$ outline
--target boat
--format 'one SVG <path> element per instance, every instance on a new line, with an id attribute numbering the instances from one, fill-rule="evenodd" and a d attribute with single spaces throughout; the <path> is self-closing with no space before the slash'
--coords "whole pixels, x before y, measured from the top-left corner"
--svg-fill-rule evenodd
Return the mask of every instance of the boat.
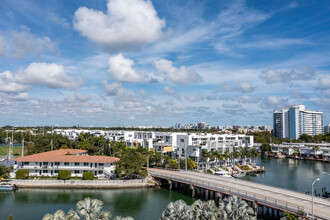
<path id="1" fill-rule="evenodd" d="M 242 172 L 240 173 L 234 174 L 233 177 L 237 178 L 244 177 L 246 174 L 246 172 Z"/>
<path id="2" fill-rule="evenodd" d="M 232 177 L 229 173 L 228 171 L 220 170 L 222 171 L 218 171 L 213 174 L 228 178 L 232 178 Z"/>
<path id="3" fill-rule="evenodd" d="M 10 183 L 10 181 L 1 181 L 0 184 L 0 192 L 3 191 L 13 191 L 18 189 L 18 187 L 14 184 Z"/>

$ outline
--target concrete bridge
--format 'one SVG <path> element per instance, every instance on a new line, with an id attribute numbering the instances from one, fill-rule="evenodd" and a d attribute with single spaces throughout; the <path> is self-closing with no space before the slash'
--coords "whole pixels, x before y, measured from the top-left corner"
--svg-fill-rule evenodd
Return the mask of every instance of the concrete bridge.
<path id="1" fill-rule="evenodd" d="M 191 171 L 174 171 L 149 168 L 149 174 L 155 178 L 169 184 L 170 189 L 177 187 L 179 187 L 190 191 L 192 196 L 197 196 L 207 199 L 218 199 L 225 195 L 235 195 L 248 202 L 255 210 L 256 214 L 258 213 L 264 215 L 282 216 L 284 211 L 294 213 L 301 213 L 302 210 L 310 219 L 312 215 L 312 200 L 311 195 L 307 195 L 305 194 L 261 184 L 245 181 L 234 178 L 229 178 L 208 174 Z M 330 201 L 322 198 L 314 197 L 314 217 L 318 219 L 330 219 Z"/>

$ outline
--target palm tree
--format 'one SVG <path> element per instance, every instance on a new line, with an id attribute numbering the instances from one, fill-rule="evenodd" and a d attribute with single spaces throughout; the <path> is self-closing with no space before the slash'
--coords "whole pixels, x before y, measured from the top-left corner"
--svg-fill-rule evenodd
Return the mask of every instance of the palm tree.
<path id="1" fill-rule="evenodd" d="M 125 217 L 117 216 L 113 219 L 116 220 L 135 220 L 131 217 Z"/>
<path id="2" fill-rule="evenodd" d="M 313 146 L 313 148 L 312 148 L 314 152 L 314 157 L 316 160 L 317 156 L 317 151 L 321 148 L 318 146 Z"/>
<path id="3" fill-rule="evenodd" d="M 250 155 L 254 163 L 254 159 L 259 156 L 259 152 L 257 151 L 255 147 L 252 147 L 250 150 Z"/>
<path id="4" fill-rule="evenodd" d="M 203 149 L 202 152 L 202 157 L 203 159 L 206 163 L 206 169 L 208 169 L 209 155 L 210 157 L 209 152 L 205 149 Z"/>
<path id="5" fill-rule="evenodd" d="M 182 200 L 177 200 L 177 201 L 173 203 L 174 202 L 169 203 L 166 210 L 162 212 L 161 220 L 190 220 L 194 219 L 193 217 L 193 213 L 190 207 Z"/>
<path id="6" fill-rule="evenodd" d="M 59 210 L 58 210 L 53 214 L 49 214 L 49 213 L 44 216 L 42 220 L 66 220 L 66 216 L 64 212 L 65 211 Z"/>
<path id="7" fill-rule="evenodd" d="M 231 157 L 230 153 L 227 151 L 225 151 L 223 155 L 226 160 L 227 166 L 229 161 L 229 160 Z"/>
<path id="8" fill-rule="evenodd" d="M 206 202 L 204 202 L 200 200 L 196 200 L 191 206 L 194 217 L 194 219 L 199 220 L 209 220 L 224 219 L 221 211 L 216 205 L 214 200 L 210 200 Z"/>
<path id="9" fill-rule="evenodd" d="M 66 217 L 65 214 L 62 210 L 57 210 L 53 215 L 51 214 L 46 214 L 43 218 L 43 220 L 83 220 L 81 219 L 88 220 L 110 220 L 111 216 L 110 212 L 106 211 L 101 211 L 102 209 L 103 203 L 101 200 L 93 199 L 87 197 L 83 200 L 77 202 L 76 207 L 77 205 L 77 212 L 71 209 L 68 213 Z"/>
<path id="10" fill-rule="evenodd" d="M 225 198 L 222 202 L 221 201 L 219 207 L 223 207 L 227 215 L 228 219 L 241 219 L 252 220 L 256 219 L 256 216 L 254 215 L 254 211 L 247 203 L 236 196 L 233 196 Z"/>

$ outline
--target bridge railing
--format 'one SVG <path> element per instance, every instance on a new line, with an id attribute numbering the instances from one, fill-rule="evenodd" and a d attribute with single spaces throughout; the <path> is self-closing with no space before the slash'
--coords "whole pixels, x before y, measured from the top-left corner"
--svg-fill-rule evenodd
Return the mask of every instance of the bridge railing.
<path id="1" fill-rule="evenodd" d="M 241 198 L 246 200 L 255 201 L 261 204 L 277 208 L 281 210 L 295 213 L 299 213 L 301 211 L 305 211 L 302 207 L 292 203 L 279 200 L 273 198 L 250 192 L 244 190 L 218 184 L 208 182 L 201 180 L 196 180 L 186 177 L 182 177 L 178 175 L 166 174 L 162 174 L 156 173 L 151 171 L 152 175 L 155 177 L 181 182 L 195 186 L 226 194 L 235 195 Z M 314 214 L 315 218 L 317 215 L 315 212 Z M 322 216 L 317 216 L 322 219 Z"/>

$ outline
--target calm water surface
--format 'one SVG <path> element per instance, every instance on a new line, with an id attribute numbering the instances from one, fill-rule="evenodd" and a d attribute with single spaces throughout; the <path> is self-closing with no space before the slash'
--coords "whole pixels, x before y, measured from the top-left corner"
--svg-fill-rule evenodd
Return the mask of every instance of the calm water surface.
<path id="1" fill-rule="evenodd" d="M 312 161 L 304 160 L 284 159 L 264 158 L 259 158 L 256 162 L 262 166 L 265 166 L 266 172 L 262 174 L 258 174 L 257 176 L 252 176 L 248 175 L 242 178 L 241 179 L 259 183 L 273 186 L 288 189 L 295 191 L 304 193 L 311 192 L 311 184 L 316 178 L 320 178 L 320 181 L 316 182 L 314 186 L 317 191 L 317 193 L 321 193 L 321 188 L 326 187 L 327 191 L 330 192 L 330 176 L 328 175 L 322 174 L 322 172 L 330 173 L 330 163 Z"/>
<path id="2" fill-rule="evenodd" d="M 55 190 L 45 189 L 21 189 L 16 192 L 4 193 L 0 193 L 0 218 L 13 214 L 15 220 L 36 220 L 41 219 L 47 213 L 53 213 L 60 208 L 67 213 L 71 208 L 75 209 L 76 202 L 86 197 L 97 198 L 104 202 L 104 210 L 111 211 L 112 216 L 130 216 L 137 220 L 149 220 L 158 219 L 166 208 L 169 202 L 183 199 L 188 205 L 192 204 L 194 200 L 189 196 L 174 191 L 170 191 L 166 189 L 127 189 L 105 190 L 67 190 L 59 189 Z M 330 163 L 326 163 L 310 161 L 298 161 L 290 159 L 258 159 L 257 163 L 266 167 L 266 172 L 257 176 L 246 176 L 242 179 L 297 191 L 304 193 L 311 190 L 311 184 L 316 177 L 322 179 L 315 184 L 318 193 L 321 193 L 321 187 L 326 187 L 330 192 L 330 176 L 324 175 L 321 172 L 330 172 Z"/>
<path id="3" fill-rule="evenodd" d="M 162 213 L 166 208 L 169 202 L 182 199 L 189 205 L 193 203 L 193 199 L 186 195 L 164 189 L 132 189 L 100 190 L 68 190 L 58 189 L 54 190 L 50 189 L 21 189 L 16 192 L 10 193 L 0 193 L 0 216 L 3 217 L 13 214 L 14 220 L 35 220 L 42 219 L 43 216 L 48 213 L 54 213 L 56 210 L 61 209 L 67 213 L 71 208 L 75 209 L 77 201 L 84 199 L 86 197 L 96 198 L 101 200 L 104 202 L 103 209 L 111 212 L 112 216 L 130 216 L 137 220 L 148 220 L 159 219 Z"/>

